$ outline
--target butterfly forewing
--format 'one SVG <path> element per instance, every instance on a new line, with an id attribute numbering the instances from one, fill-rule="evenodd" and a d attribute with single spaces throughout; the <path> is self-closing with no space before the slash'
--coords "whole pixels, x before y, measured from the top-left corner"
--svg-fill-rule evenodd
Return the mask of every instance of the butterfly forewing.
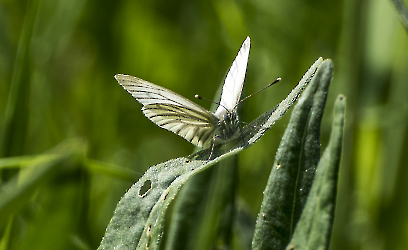
<path id="1" fill-rule="evenodd" d="M 249 54 L 250 46 L 250 39 L 248 36 L 243 43 L 227 75 L 224 83 L 223 88 L 220 104 L 214 115 L 221 118 L 225 113 L 230 112 L 236 112 L 236 108 L 240 98 L 245 78 L 246 71 Z"/>
<path id="2" fill-rule="evenodd" d="M 170 90 L 160 86 L 130 75 L 116 74 L 115 78 L 134 98 L 144 105 L 162 103 L 167 104 L 171 104 L 188 107 L 191 109 L 199 110 L 203 112 L 210 112 L 195 103 L 176 93 Z"/>
<path id="3" fill-rule="evenodd" d="M 217 124 L 217 118 L 210 112 L 193 102 L 170 90 L 146 81 L 132 76 L 119 74 L 114 77 L 136 100 L 143 104 L 142 110 L 146 117 L 159 126 L 175 133 L 184 138 L 196 146 L 206 148 L 210 146 L 213 134 Z"/>

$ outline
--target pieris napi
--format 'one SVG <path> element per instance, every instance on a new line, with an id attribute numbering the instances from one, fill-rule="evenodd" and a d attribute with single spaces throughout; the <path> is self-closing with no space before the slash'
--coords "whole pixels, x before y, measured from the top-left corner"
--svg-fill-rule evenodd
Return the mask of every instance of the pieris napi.
<path id="1" fill-rule="evenodd" d="M 115 78 L 123 88 L 127 91 L 138 101 L 143 105 L 142 110 L 145 116 L 160 127 L 173 132 L 195 145 L 202 148 L 209 148 L 209 147 L 227 143 L 232 140 L 239 138 L 240 134 L 240 123 L 237 113 L 237 107 L 239 103 L 245 77 L 250 47 L 250 38 L 247 37 L 237 55 L 226 77 L 223 87 L 220 101 L 215 113 L 210 112 L 199 105 L 176 93 L 168 89 L 130 75 L 116 74 Z"/>

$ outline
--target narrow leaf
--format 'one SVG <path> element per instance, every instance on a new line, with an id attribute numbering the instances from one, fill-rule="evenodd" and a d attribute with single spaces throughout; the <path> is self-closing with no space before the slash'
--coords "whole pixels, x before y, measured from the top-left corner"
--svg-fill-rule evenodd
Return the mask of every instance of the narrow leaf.
<path id="1" fill-rule="evenodd" d="M 319 160 L 320 150 L 320 142 L 319 138 L 321 118 L 323 114 L 327 93 L 331 78 L 333 69 L 331 60 L 324 60 L 320 65 L 313 79 L 299 100 L 292 113 L 291 119 L 283 137 L 265 190 L 261 209 L 258 216 L 252 247 L 254 249 L 284 249 L 288 243 L 290 239 L 305 202 L 313 180 L 315 168 Z"/>
<path id="2" fill-rule="evenodd" d="M 331 232 L 333 224 L 336 200 L 338 173 L 340 163 L 342 143 L 345 112 L 345 99 L 341 94 L 336 101 L 334 109 L 334 119 L 332 127 L 332 131 L 329 144 L 326 149 L 317 167 L 315 181 L 313 185 L 304 210 L 297 226 L 292 239 L 287 248 L 288 250 L 317 249 L 328 249 L 330 240 Z"/>

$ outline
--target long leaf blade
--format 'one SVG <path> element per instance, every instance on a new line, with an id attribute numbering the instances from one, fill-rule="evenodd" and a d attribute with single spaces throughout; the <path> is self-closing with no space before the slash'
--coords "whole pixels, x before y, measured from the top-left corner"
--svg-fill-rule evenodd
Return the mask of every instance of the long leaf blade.
<path id="1" fill-rule="evenodd" d="M 288 243 L 291 237 L 299 215 L 302 210 L 312 182 L 316 165 L 319 159 L 320 149 L 319 132 L 320 134 L 320 122 L 324 109 L 327 91 L 329 86 L 333 69 L 331 60 L 325 60 L 321 64 L 309 86 L 306 89 L 293 111 L 290 122 L 283 137 L 265 190 L 261 209 L 258 215 L 257 222 L 252 245 L 252 249 L 284 249 Z"/>
<path id="2" fill-rule="evenodd" d="M 288 250 L 295 249 L 328 249 L 331 235 L 331 230 L 333 225 L 336 200 L 338 173 L 341 155 L 345 113 L 345 98 L 340 95 L 336 101 L 334 109 L 334 119 L 332 127 L 332 131 L 329 144 L 325 150 L 317 168 L 315 180 L 303 212 L 291 241 L 287 248 Z"/>

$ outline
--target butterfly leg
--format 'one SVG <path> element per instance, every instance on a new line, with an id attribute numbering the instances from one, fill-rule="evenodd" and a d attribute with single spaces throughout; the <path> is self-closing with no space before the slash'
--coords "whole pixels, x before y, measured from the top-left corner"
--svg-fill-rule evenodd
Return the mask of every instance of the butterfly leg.
<path id="1" fill-rule="evenodd" d="M 211 149 L 208 160 L 211 160 L 212 155 L 214 150 L 215 142 L 215 138 L 214 140 L 215 136 L 212 140 L 211 147 Z"/>
<path id="2" fill-rule="evenodd" d="M 217 137 L 220 137 L 218 136 L 213 136 L 211 145 L 211 149 L 210 154 L 208 160 L 211 160 L 212 155 L 214 151 L 215 145 L 215 141 Z"/>

